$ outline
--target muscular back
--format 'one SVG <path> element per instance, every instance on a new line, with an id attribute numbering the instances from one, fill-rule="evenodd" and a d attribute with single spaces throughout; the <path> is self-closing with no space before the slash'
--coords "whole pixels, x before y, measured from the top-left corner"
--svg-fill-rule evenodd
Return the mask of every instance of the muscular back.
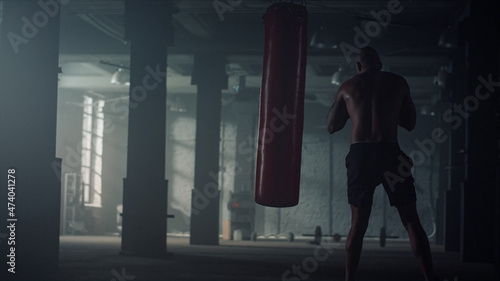
<path id="1" fill-rule="evenodd" d="M 405 79 L 398 75 L 392 73 L 379 71 L 368 72 L 360 73 L 344 83 L 339 90 L 336 101 L 331 110 L 328 123 L 328 129 L 330 133 L 340 130 L 345 125 L 345 121 L 350 117 L 352 121 L 351 143 L 363 141 L 388 142 L 397 142 L 397 129 L 399 125 L 409 130 L 413 129 L 415 125 L 415 109 L 409 93 L 409 89 Z"/>

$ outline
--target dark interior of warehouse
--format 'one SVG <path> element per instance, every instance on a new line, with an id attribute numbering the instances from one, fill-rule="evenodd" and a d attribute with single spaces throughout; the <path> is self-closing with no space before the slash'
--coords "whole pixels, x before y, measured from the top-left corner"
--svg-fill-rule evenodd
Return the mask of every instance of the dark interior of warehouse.
<path id="1" fill-rule="evenodd" d="M 3 0 L 0 5 L 0 280 L 461 280 L 500 280 L 500 1 L 457 0 L 348 0 L 122 0 Z"/>

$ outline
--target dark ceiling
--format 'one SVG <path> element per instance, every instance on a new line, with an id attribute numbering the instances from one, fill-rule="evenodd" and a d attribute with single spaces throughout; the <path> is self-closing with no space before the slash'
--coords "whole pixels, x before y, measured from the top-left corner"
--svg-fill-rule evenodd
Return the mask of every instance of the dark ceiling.
<path id="1" fill-rule="evenodd" d="M 305 2 L 309 13 L 308 33 L 310 39 L 321 26 L 332 43 L 338 45 L 343 42 L 355 46 L 356 27 L 363 29 L 368 22 L 374 21 L 373 14 L 388 9 L 388 5 L 399 2 L 400 13 L 391 14 L 390 23 L 377 36 L 370 38 L 370 44 L 378 50 L 387 70 L 399 73 L 408 80 L 416 100 L 427 104 L 440 90 L 432 83 L 439 67 L 447 64 L 450 50 L 438 46 L 440 34 L 448 27 L 461 19 L 466 9 L 466 1 L 391 1 L 294 1 Z M 259 88 L 262 63 L 264 32 L 262 17 L 268 7 L 275 1 L 261 0 L 228 0 L 185 1 L 170 1 L 178 10 L 173 19 L 175 30 L 175 46 L 169 48 L 169 92 L 195 94 L 195 89 L 189 85 L 193 54 L 199 52 L 216 52 L 226 55 L 229 61 L 228 70 L 230 85 L 240 76 L 247 76 L 247 86 Z M 81 73 L 86 73 L 86 79 L 90 79 L 87 72 L 94 70 L 100 82 L 94 82 L 97 91 L 126 93 L 125 88 L 105 83 L 116 69 L 112 66 L 100 64 L 102 60 L 124 66 L 129 65 L 129 47 L 124 39 L 124 1 L 79 1 L 73 0 L 64 6 L 62 15 L 61 40 L 60 47 L 62 68 L 67 80 L 62 83 L 62 87 L 86 89 L 87 83 L 73 83 Z M 331 75 L 341 66 L 349 70 L 352 65 L 348 63 L 341 48 L 320 49 L 309 47 L 306 92 L 316 96 L 319 103 L 328 104 L 336 88 L 330 84 Z M 222 14 L 217 12 L 215 5 L 234 5 Z M 78 69 L 86 66 L 87 70 Z"/>

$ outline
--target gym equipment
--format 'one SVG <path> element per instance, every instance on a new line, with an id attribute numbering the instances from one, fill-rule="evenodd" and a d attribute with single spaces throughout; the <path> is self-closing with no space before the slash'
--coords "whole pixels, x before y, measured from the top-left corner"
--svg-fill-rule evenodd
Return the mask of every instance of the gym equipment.
<path id="1" fill-rule="evenodd" d="M 315 232 L 314 244 L 320 245 L 321 244 L 322 232 L 321 228 L 320 226 L 316 226 L 315 231 Z"/>
<path id="2" fill-rule="evenodd" d="M 281 239 L 285 238 L 288 242 L 293 242 L 295 238 L 295 236 L 292 231 L 287 234 L 279 234 L 261 235 L 260 236 L 255 232 L 252 233 L 252 238 L 251 240 L 255 242 L 258 238 L 267 239 Z"/>
<path id="3" fill-rule="evenodd" d="M 315 229 L 315 233 L 313 234 L 302 234 L 302 236 L 309 237 L 314 237 L 314 240 L 309 242 L 312 244 L 316 244 L 318 245 L 322 242 L 321 238 L 327 236 L 332 238 L 334 242 L 340 242 L 342 238 L 343 237 L 347 237 L 347 235 L 341 235 L 338 233 L 336 233 L 332 235 L 326 234 L 322 234 L 321 227 L 316 225 Z M 379 236 L 371 236 L 365 235 L 365 238 L 379 238 L 379 242 L 381 247 L 384 247 L 387 239 L 396 239 L 400 237 L 398 236 L 389 236 L 386 234 L 386 230 L 383 226 L 380 230 Z"/>
<path id="4" fill-rule="evenodd" d="M 341 238 L 341 235 L 337 233 L 335 233 L 332 237 L 334 242 L 340 242 Z"/>
<path id="5" fill-rule="evenodd" d="M 379 242 L 381 247 L 385 247 L 386 241 L 386 210 L 387 200 L 386 196 L 383 196 L 383 202 L 382 206 L 383 210 L 383 225 L 380 230 L 380 237 Z"/>
<path id="6" fill-rule="evenodd" d="M 256 240 L 257 242 L 257 234 L 254 230 L 251 234 L 251 240 L 255 242 Z"/>
<path id="7" fill-rule="evenodd" d="M 277 207 L 290 207 L 298 204 L 302 145 L 304 100 L 307 47 L 307 11 L 305 6 L 287 2 L 277 2 L 270 6 L 264 16 L 265 32 L 264 58 L 261 93 L 258 143 L 257 152 L 255 202 L 264 206 Z"/>
<path id="8" fill-rule="evenodd" d="M 252 240 L 252 234 L 255 230 L 255 214 L 254 191 L 237 191 L 235 192 L 230 192 L 230 198 L 227 204 L 227 208 L 230 212 L 230 232 L 233 233 L 237 229 L 241 230 L 243 238 L 243 240 Z"/>
<path id="9" fill-rule="evenodd" d="M 380 234 L 379 239 L 380 245 L 381 247 L 385 247 L 386 241 L 386 231 L 385 227 L 382 227 L 380 230 Z"/>

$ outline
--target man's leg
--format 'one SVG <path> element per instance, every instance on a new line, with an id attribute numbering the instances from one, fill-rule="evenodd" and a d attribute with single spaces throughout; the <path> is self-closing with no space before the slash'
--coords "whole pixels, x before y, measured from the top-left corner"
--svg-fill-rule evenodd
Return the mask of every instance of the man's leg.
<path id="1" fill-rule="evenodd" d="M 425 277 L 425 280 L 432 280 L 433 276 L 433 267 L 431 253 L 427 235 L 424 230 L 420 222 L 418 214 L 416 210 L 416 203 L 414 202 L 403 206 L 397 207 L 399 213 L 403 224 L 409 234 L 410 242 L 412 250 Z"/>
<path id="2" fill-rule="evenodd" d="M 350 204 L 352 213 L 351 223 L 351 227 L 348 235 L 346 241 L 346 267 L 345 280 L 355 280 L 355 277 L 359 262 L 364 237 L 368 224 L 371 211 L 371 206 L 358 208 Z"/>

